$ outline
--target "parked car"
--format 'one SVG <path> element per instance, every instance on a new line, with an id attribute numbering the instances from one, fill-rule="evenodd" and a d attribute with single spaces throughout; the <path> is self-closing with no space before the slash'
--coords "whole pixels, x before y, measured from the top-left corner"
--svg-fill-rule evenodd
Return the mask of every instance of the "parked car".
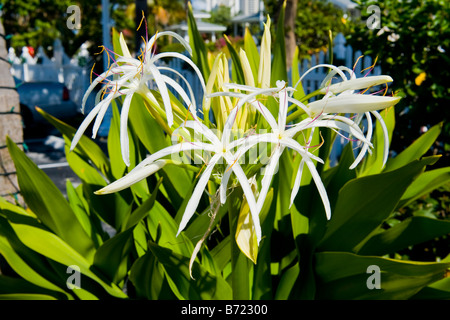
<path id="1" fill-rule="evenodd" d="M 67 88 L 63 83 L 55 82 L 23 82 L 15 77 L 16 87 L 19 94 L 21 112 L 25 128 L 26 129 L 41 126 L 48 123 L 36 110 L 35 107 L 38 107 L 59 119 L 66 121 L 73 119 L 80 114 L 77 106 L 70 98 L 69 90 Z"/>

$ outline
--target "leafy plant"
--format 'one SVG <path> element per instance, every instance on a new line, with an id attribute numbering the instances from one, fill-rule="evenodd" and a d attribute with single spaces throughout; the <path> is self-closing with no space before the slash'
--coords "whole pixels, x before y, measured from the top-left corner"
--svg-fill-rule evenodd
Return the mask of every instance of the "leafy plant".
<path id="1" fill-rule="evenodd" d="M 450 92 L 445 82 L 448 77 L 449 64 L 448 51 L 450 47 L 450 26 L 449 21 L 450 7 L 447 1 L 434 0 L 401 2 L 388 0 L 382 1 L 361 0 L 356 2 L 361 13 L 361 19 L 354 22 L 355 28 L 354 32 L 348 35 L 348 42 L 356 50 L 360 50 L 365 54 L 377 56 L 382 70 L 392 76 L 395 80 L 392 86 L 393 90 L 399 91 L 403 98 L 396 110 L 398 117 L 398 124 L 393 141 L 393 149 L 397 152 L 401 151 L 420 135 L 424 128 L 428 129 L 444 120 L 442 135 L 436 146 L 440 153 L 448 153 L 448 147 L 443 147 L 449 139 L 450 129 L 448 108 L 443 108 L 449 101 Z M 378 10 L 380 24 L 378 28 L 368 28 L 367 25 L 375 12 L 371 9 L 374 4 Z"/>
<path id="2" fill-rule="evenodd" d="M 190 14 L 190 40 L 194 47 L 193 58 L 207 81 L 205 88 L 208 99 L 203 102 L 203 118 L 195 118 L 182 104 L 186 97 L 178 99 L 170 93 L 175 126 L 169 127 L 159 116 L 164 114 L 155 102 L 135 93 L 128 107 L 127 140 L 123 136 L 122 114 L 117 105 L 126 106 L 125 88 L 111 103 L 113 108 L 107 155 L 88 137 L 81 135 L 75 147 L 73 143 L 77 130 L 41 111 L 42 115 L 59 130 L 65 139 L 67 162 L 83 182 L 77 188 L 68 183 L 66 200 L 47 176 L 9 139 L 8 148 L 16 166 L 19 183 L 26 207 L 0 200 L 0 297 L 6 299 L 306 299 L 409 299 L 450 298 L 448 276 L 450 265 L 449 255 L 440 261 L 415 261 L 392 256 L 408 247 L 450 234 L 450 222 L 436 217 L 412 217 L 390 224 L 400 210 L 434 190 L 449 185 L 448 168 L 430 170 L 440 156 L 423 156 L 440 133 L 441 125 L 434 127 L 396 157 L 385 160 L 385 135 L 391 136 L 396 123 L 393 108 L 371 113 L 379 120 L 373 127 L 373 154 L 362 159 L 355 154 L 353 142 L 346 145 L 337 166 L 330 166 L 329 155 L 338 130 L 351 129 L 335 121 L 345 119 L 337 113 L 328 118 L 322 111 L 313 122 L 297 107 L 291 106 L 286 117 L 288 125 L 298 121 L 327 126 L 319 131 L 311 128 L 288 141 L 289 129 L 280 127 L 279 138 L 269 131 L 265 137 L 279 142 L 267 145 L 271 155 L 278 154 L 278 172 L 271 160 L 263 165 L 260 161 L 242 163 L 225 161 L 214 166 L 212 157 L 208 162 L 188 163 L 157 157 L 161 150 L 183 146 L 167 132 L 176 130 L 183 139 L 182 125 L 200 130 L 212 140 L 216 132 L 224 134 L 230 118 L 224 115 L 230 103 L 237 108 L 227 111 L 251 132 L 254 123 L 271 130 L 273 122 L 283 122 L 283 96 L 262 95 L 257 99 L 268 107 L 252 110 L 248 96 L 234 97 L 234 88 L 252 84 L 277 93 L 288 89 L 278 81 L 285 79 L 282 50 L 276 50 L 270 60 L 270 20 L 266 25 L 266 36 L 259 54 L 251 36 L 245 37 L 245 49 L 236 53 L 230 45 L 233 84 L 229 91 L 221 91 L 229 74 L 227 60 L 222 53 L 210 60 Z M 320 98 L 317 103 L 305 103 L 311 111 L 325 101 L 329 109 L 340 96 L 323 97 L 324 92 L 315 92 Z M 265 195 L 254 202 L 238 169 L 240 165 L 246 177 L 255 179 L 250 189 Z M 378 266 L 381 289 L 371 288 L 368 270 Z M 66 284 L 72 281 L 70 266 L 78 268 L 81 278 L 79 290 Z M 280 146 L 296 146 L 295 142 L 309 146 L 311 160 L 303 157 L 307 151 L 286 149 L 281 152 Z M 128 142 L 128 167 L 123 160 L 123 140 Z M 263 167 L 274 172 L 269 183 L 260 172 Z M 122 49 L 119 34 L 113 33 L 116 53 Z M 299 86 L 292 99 L 307 99 Z M 163 93 L 152 89 L 151 94 L 161 103 Z M 328 92 L 338 92 L 339 84 L 327 84 Z M 206 154 L 177 152 L 180 158 Z M 186 142 L 184 151 L 192 151 L 192 146 L 200 141 Z M 252 209 L 257 206 L 261 234 Z M 275 40 L 275 45 L 282 45 L 282 30 Z M 297 171 L 305 164 L 307 168 L 298 180 Z M 291 80 L 295 84 L 301 77 L 295 71 Z M 115 231 L 110 235 L 103 230 L 107 224 Z M 343 86 L 359 83 L 347 79 Z M 360 162 L 356 169 L 349 169 L 356 160 Z M 197 195 L 198 202 L 194 208 L 191 200 Z M 186 213 L 193 208 L 191 220 Z M 185 118 L 178 116 L 178 112 L 185 112 Z M 266 72 L 258 73 L 261 64 Z M 203 186 L 198 197 L 198 185 Z M 325 189 L 320 188 L 319 178 Z"/>

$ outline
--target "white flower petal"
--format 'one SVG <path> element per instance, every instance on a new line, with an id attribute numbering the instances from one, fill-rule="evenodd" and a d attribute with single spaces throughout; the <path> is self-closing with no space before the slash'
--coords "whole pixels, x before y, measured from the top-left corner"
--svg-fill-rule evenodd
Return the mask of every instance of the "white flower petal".
<path id="1" fill-rule="evenodd" d="M 349 168 L 351 170 L 355 168 L 362 160 L 368 150 L 370 144 L 364 143 L 360 151 L 360 152 L 355 160 Z M 372 135 L 373 129 L 372 120 L 370 116 L 370 113 L 364 113 L 366 114 L 367 122 L 367 129 L 366 140 L 370 141 Z"/>
<path id="2" fill-rule="evenodd" d="M 129 144 L 128 129 L 127 122 L 128 124 L 128 116 L 132 98 L 133 96 L 134 95 L 130 94 L 125 97 L 122 107 L 120 117 L 120 138 L 122 157 L 126 165 L 126 166 L 130 166 Z"/>
<path id="3" fill-rule="evenodd" d="M 327 193 L 319 174 L 318 173 L 315 164 L 308 157 L 304 157 L 305 162 L 307 165 L 321 197 L 325 210 L 326 216 L 328 220 L 331 219 L 331 207 Z"/>
<path id="4" fill-rule="evenodd" d="M 151 63 L 153 63 L 157 60 L 161 59 L 162 58 L 168 58 L 172 57 L 174 58 L 178 58 L 184 61 L 190 65 L 193 68 L 197 75 L 204 91 L 205 94 L 206 90 L 206 87 L 204 79 L 202 74 L 199 68 L 194 64 L 192 60 L 182 54 L 174 52 L 168 52 L 164 53 L 160 53 L 156 55 L 151 59 Z"/>
<path id="5" fill-rule="evenodd" d="M 291 207 L 299 190 L 302 176 L 304 164 L 306 162 L 302 159 L 299 165 L 299 168 L 298 168 L 296 177 L 294 183 L 294 185 L 292 189 L 290 201 L 290 207 Z"/>
<path id="6" fill-rule="evenodd" d="M 173 118 L 172 107 L 170 98 L 166 84 L 162 76 L 162 75 L 156 67 L 156 66 L 152 65 L 148 65 L 148 69 L 152 74 L 161 95 L 165 109 L 166 112 L 167 122 L 170 128 L 173 124 Z"/>
<path id="7" fill-rule="evenodd" d="M 202 195 L 205 190 L 213 169 L 218 160 L 221 158 L 221 154 L 215 154 L 211 159 L 209 163 L 206 167 L 199 180 L 189 200 L 184 213 L 176 236 L 178 236 L 184 229 L 194 214 L 196 210 Z"/>
<path id="8" fill-rule="evenodd" d="M 158 151 L 152 154 L 139 163 L 132 171 L 143 167 L 163 157 L 176 153 L 193 150 L 203 150 L 213 152 L 215 152 L 215 146 L 210 144 L 199 142 L 185 142 L 170 146 L 169 146 Z"/>
<path id="9" fill-rule="evenodd" d="M 166 165 L 166 160 L 159 160 L 148 165 L 137 170 L 133 170 L 129 173 L 123 177 L 118 180 L 95 192 L 95 194 L 101 195 L 104 194 L 108 194 L 120 191 L 127 188 L 136 183 L 144 179 L 153 174 Z"/>
<path id="10" fill-rule="evenodd" d="M 75 148 L 81 138 L 88 127 L 92 121 L 101 110 L 108 107 L 108 105 L 104 103 L 99 103 L 94 107 L 82 122 L 75 134 L 72 140 L 70 150 L 71 152 Z"/>
<path id="11" fill-rule="evenodd" d="M 261 183 L 261 187 L 258 198 L 257 203 L 257 210 L 259 211 L 261 210 L 268 192 L 272 179 L 276 172 L 276 169 L 278 165 L 279 159 L 284 149 L 283 147 L 275 147 L 271 156 L 268 164 L 264 168 L 264 174 Z"/>
<path id="12" fill-rule="evenodd" d="M 323 87 L 320 92 L 324 94 L 328 92 L 335 94 L 345 91 L 350 90 L 357 90 L 371 87 L 390 82 L 394 81 L 390 76 L 384 75 L 379 76 L 370 76 L 353 79 L 337 83 L 327 86 Z"/>
<path id="13" fill-rule="evenodd" d="M 383 119 L 379 113 L 375 111 L 370 112 L 376 117 L 379 122 L 381 126 L 383 131 L 384 141 L 384 149 L 383 164 L 383 168 L 386 163 L 388 158 L 389 152 L 389 133 L 385 123 Z"/>
<path id="14" fill-rule="evenodd" d="M 251 214 L 253 223 L 255 228 L 255 232 L 257 239 L 258 244 L 260 243 L 262 236 L 261 226 L 260 224 L 259 213 L 260 211 L 257 206 L 254 195 L 248 180 L 242 168 L 239 163 L 235 162 L 232 169 L 236 176 L 240 184 L 245 196 L 250 209 Z M 228 154 L 226 157 L 227 162 L 233 160 Z"/>
<path id="15" fill-rule="evenodd" d="M 342 95 L 326 98 L 309 103 L 308 105 L 311 111 L 316 114 L 323 113 L 362 113 L 370 111 L 374 111 L 384 109 L 393 106 L 400 101 L 400 97 L 390 97 L 370 95 L 355 94 L 353 95 Z"/>

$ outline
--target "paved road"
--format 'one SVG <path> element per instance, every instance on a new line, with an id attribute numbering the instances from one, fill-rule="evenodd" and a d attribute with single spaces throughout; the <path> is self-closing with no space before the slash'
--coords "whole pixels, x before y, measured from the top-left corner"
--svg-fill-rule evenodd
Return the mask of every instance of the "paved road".
<path id="1" fill-rule="evenodd" d="M 73 173 L 66 160 L 64 150 L 64 142 L 63 138 L 52 135 L 41 138 L 25 140 L 27 148 L 26 154 L 38 167 L 44 171 L 60 190 L 66 196 L 66 180 L 70 180 L 75 187 L 81 183 L 80 179 Z"/>

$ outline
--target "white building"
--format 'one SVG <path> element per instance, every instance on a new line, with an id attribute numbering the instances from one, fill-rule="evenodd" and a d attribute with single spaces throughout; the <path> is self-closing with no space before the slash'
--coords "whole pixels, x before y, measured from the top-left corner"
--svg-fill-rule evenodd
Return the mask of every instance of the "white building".
<path id="1" fill-rule="evenodd" d="M 205 11 L 210 12 L 214 10 L 217 6 L 224 5 L 230 7 L 231 11 L 231 16 L 235 16 L 239 14 L 248 15 L 254 14 L 260 11 L 260 0 L 205 0 Z"/>

